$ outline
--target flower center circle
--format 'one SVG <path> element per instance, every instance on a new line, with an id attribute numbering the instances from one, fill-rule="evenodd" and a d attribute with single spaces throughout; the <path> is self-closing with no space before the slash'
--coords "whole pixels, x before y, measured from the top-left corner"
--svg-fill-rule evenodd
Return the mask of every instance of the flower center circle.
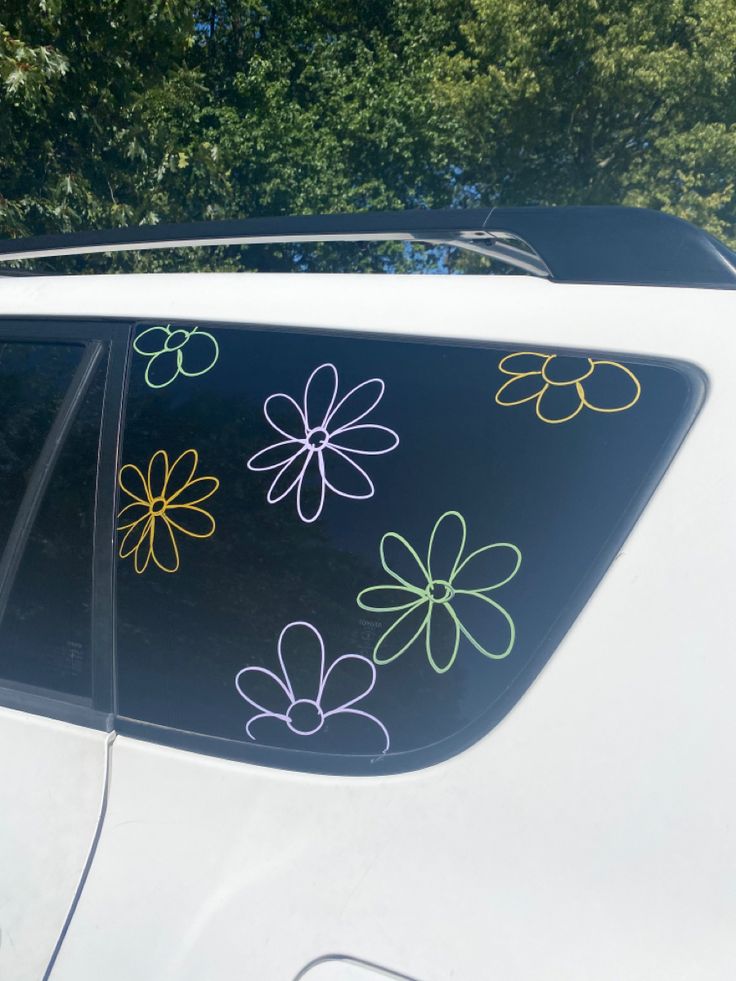
<path id="1" fill-rule="evenodd" d="M 190 336 L 189 332 L 183 329 L 179 329 L 170 333 L 165 342 L 165 350 L 171 351 L 179 349 L 186 343 Z"/>
<path id="2" fill-rule="evenodd" d="M 294 733 L 301 735 L 309 735 L 318 731 L 322 726 L 324 719 L 323 712 L 316 702 L 306 699 L 301 699 L 294 702 L 290 707 L 287 714 L 287 724 Z"/>
<path id="3" fill-rule="evenodd" d="M 542 369 L 542 375 L 547 384 L 561 386 L 574 384 L 590 376 L 595 368 L 590 358 L 569 357 L 552 355 L 547 360 Z"/>
<path id="4" fill-rule="evenodd" d="M 427 588 L 427 594 L 429 599 L 435 603 L 447 603 L 454 595 L 454 591 L 450 584 L 444 580 L 433 580 Z"/>
<path id="5" fill-rule="evenodd" d="M 166 500 L 162 497 L 158 497 L 151 501 L 150 507 L 151 513 L 155 515 L 163 513 L 166 507 Z"/>
<path id="6" fill-rule="evenodd" d="M 307 442 L 310 447 L 314 449 L 320 449 L 324 447 L 329 437 L 328 432 L 322 428 L 316 428 L 307 435 Z"/>

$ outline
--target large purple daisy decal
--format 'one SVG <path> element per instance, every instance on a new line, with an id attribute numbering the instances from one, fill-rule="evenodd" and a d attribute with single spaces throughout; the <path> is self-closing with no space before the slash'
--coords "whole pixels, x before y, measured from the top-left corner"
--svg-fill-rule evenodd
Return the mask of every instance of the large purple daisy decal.
<path id="1" fill-rule="evenodd" d="M 323 640 L 318 630 L 307 622 L 298 621 L 288 624 L 281 632 L 278 642 L 279 674 L 258 666 L 245 667 L 236 675 L 235 684 L 239 695 L 258 712 L 246 724 L 246 734 L 255 740 L 251 727 L 259 720 L 269 718 L 280 720 L 295 735 L 309 737 L 320 731 L 329 717 L 343 714 L 367 718 L 379 728 L 385 743 L 381 753 L 387 753 L 390 743 L 389 734 L 382 722 L 370 713 L 354 707 L 369 695 L 375 686 L 376 670 L 369 658 L 355 654 L 345 654 L 339 657 L 325 671 L 325 652 Z"/>
<path id="2" fill-rule="evenodd" d="M 386 426 L 363 422 L 378 405 L 386 387 L 380 378 L 371 378 L 359 384 L 340 397 L 338 372 L 334 364 L 326 363 L 315 369 L 308 378 L 301 402 L 284 393 L 274 393 L 264 402 L 264 414 L 270 425 L 283 438 L 254 454 L 246 463 L 251 471 L 275 471 L 267 496 L 268 503 L 275 505 L 294 491 L 299 518 L 306 523 L 315 522 L 322 512 L 328 490 L 341 497 L 356 500 L 369 499 L 376 491 L 368 472 L 353 458 L 385 454 L 396 448 L 399 442 L 398 434 Z"/>

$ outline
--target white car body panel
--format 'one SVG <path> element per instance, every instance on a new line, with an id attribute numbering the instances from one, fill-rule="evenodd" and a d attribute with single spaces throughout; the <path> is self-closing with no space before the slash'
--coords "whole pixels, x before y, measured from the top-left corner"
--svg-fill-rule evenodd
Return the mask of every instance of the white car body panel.
<path id="1" fill-rule="evenodd" d="M 321 960 L 309 966 L 298 975 L 295 981 L 352 981 L 394 981 L 410 981 L 412 980 L 387 971 L 379 967 L 350 959 L 337 956 Z"/>
<path id="2" fill-rule="evenodd" d="M 734 587 L 736 457 L 729 438 L 736 415 L 736 291 L 563 285 L 522 278 L 178 274 L 0 280 L 0 308 L 4 315 L 104 316 L 268 323 L 500 341 L 531 348 L 604 350 L 682 359 L 699 365 L 710 379 L 706 401 L 689 435 L 621 552 L 573 627 L 529 691 L 492 732 L 460 756 L 416 773 L 374 778 L 316 776 L 229 762 L 117 736 L 113 747 L 107 812 L 91 870 L 52 975 L 54 981 L 294 979 L 306 965 L 326 955 L 345 954 L 424 981 L 545 978 L 551 981 L 671 981 L 678 977 L 730 981 L 736 961 L 736 795 L 733 631 L 726 624 Z"/>
<path id="3" fill-rule="evenodd" d="M 0 708 L 0 744 L 6 749 L 0 756 L 0 978 L 4 981 L 37 981 L 42 976 L 64 925 L 87 861 L 98 824 L 104 788 L 107 734 L 13 710 Z"/>

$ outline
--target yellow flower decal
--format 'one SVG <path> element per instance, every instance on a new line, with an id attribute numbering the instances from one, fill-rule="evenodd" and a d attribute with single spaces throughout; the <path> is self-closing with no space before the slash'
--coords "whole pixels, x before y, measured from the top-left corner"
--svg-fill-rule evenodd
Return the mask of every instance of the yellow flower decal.
<path id="1" fill-rule="evenodd" d="M 190 449 L 185 451 L 170 465 L 167 452 L 159 449 L 151 458 L 145 475 L 136 465 L 127 464 L 122 467 L 119 476 L 119 487 L 134 500 L 120 510 L 118 530 L 124 534 L 120 543 L 119 555 L 122 560 L 133 554 L 135 571 L 142 574 L 151 561 L 164 572 L 176 572 L 179 567 L 179 551 L 176 539 L 176 532 L 195 538 L 208 538 L 214 533 L 216 525 L 213 516 L 199 505 L 213 495 L 219 486 L 219 480 L 211 476 L 195 476 L 199 460 L 197 450 Z"/>
<path id="2" fill-rule="evenodd" d="M 510 377 L 499 389 L 495 397 L 496 403 L 503 406 L 512 406 L 534 401 L 537 418 L 546 423 L 557 424 L 571 420 L 585 408 L 602 413 L 622 412 L 636 404 L 641 394 L 641 384 L 630 369 L 615 361 L 585 357 L 570 357 L 531 351 L 511 353 L 500 360 L 499 370 Z"/>

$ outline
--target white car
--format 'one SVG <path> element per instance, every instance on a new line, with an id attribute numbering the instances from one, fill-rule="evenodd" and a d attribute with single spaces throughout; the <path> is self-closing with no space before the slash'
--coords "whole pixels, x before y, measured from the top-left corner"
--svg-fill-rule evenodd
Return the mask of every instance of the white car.
<path id="1" fill-rule="evenodd" d="M 0 260 L 197 244 L 393 239 L 455 244 L 499 258 L 525 275 L 408 276 L 291 274 L 0 275 L 0 977 L 5 981 L 369 981 L 383 977 L 433 981 L 732 981 L 736 959 L 736 663 L 733 621 L 736 463 L 736 257 L 709 235 L 668 215 L 623 208 L 499 209 L 256 220 L 139 228 L 0 243 Z"/>

